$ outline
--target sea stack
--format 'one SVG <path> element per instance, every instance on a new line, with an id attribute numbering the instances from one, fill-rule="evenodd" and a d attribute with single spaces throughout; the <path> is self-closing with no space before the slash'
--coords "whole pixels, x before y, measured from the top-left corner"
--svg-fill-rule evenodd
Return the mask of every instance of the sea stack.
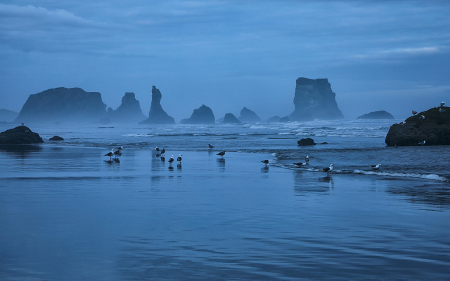
<path id="1" fill-rule="evenodd" d="M 212 109 L 204 105 L 203 105 L 197 109 L 194 109 L 193 113 L 189 119 L 182 119 L 181 122 L 183 124 L 213 124 L 215 123 L 215 119 Z"/>
<path id="2" fill-rule="evenodd" d="M 67 88 L 61 87 L 47 90 L 36 94 L 30 95 L 19 114 L 15 120 L 16 123 L 40 123 L 73 122 L 71 123 L 95 122 L 106 115 L 106 104 L 103 103 L 100 92 L 86 92 L 80 88 Z"/>
<path id="3" fill-rule="evenodd" d="M 359 116 L 357 119 L 395 119 L 394 116 L 386 111 L 385 111 L 381 110 L 383 111 L 378 111 L 370 112 L 370 113 Z"/>
<path id="4" fill-rule="evenodd" d="M 232 113 L 226 113 L 223 120 L 223 123 L 233 123 L 238 124 L 242 122 L 236 118 Z"/>
<path id="5" fill-rule="evenodd" d="M 240 115 L 238 119 L 242 122 L 247 123 L 254 123 L 261 122 L 261 118 L 253 111 L 245 107 L 240 111 Z"/>
<path id="6" fill-rule="evenodd" d="M 160 102 L 161 102 L 162 95 L 159 89 L 158 89 L 154 86 L 152 86 L 152 99 L 151 106 L 148 118 L 140 123 L 141 124 L 174 124 L 175 122 L 174 118 L 168 115 L 163 109 Z"/>
<path id="7" fill-rule="evenodd" d="M 289 116 L 291 121 L 307 121 L 315 119 L 329 120 L 332 119 L 341 119 L 343 116 L 336 103 L 336 94 L 331 90 L 331 86 L 327 79 L 310 79 L 301 77 L 296 80 L 296 85 L 294 101 L 295 109 L 293 113 Z"/>
<path id="8" fill-rule="evenodd" d="M 144 119 L 146 117 L 142 112 L 139 101 L 135 98 L 135 94 L 132 92 L 126 92 L 122 98 L 122 102 L 120 106 L 115 111 L 108 107 L 108 118 L 114 122 L 119 123 L 136 123 Z"/>

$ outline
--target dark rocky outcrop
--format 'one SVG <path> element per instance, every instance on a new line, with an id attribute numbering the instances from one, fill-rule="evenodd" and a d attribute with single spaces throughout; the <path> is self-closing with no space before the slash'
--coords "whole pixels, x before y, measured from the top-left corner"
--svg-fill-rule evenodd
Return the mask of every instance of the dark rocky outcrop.
<path id="1" fill-rule="evenodd" d="M 59 136 L 54 136 L 52 137 L 48 140 L 53 141 L 62 141 L 65 139 Z"/>
<path id="2" fill-rule="evenodd" d="M 316 119 L 328 120 L 329 119 L 341 119 L 343 116 L 337 105 L 335 97 L 337 95 L 331 90 L 331 86 L 327 79 L 310 79 L 301 77 L 296 80 L 296 85 L 294 101 L 295 108 L 294 112 L 289 116 L 292 121 L 306 121 Z"/>
<path id="3" fill-rule="evenodd" d="M 242 122 L 247 123 L 254 123 L 261 122 L 261 118 L 253 111 L 245 107 L 240 111 L 240 115 L 238 119 Z"/>
<path id="4" fill-rule="evenodd" d="M 194 109 L 193 113 L 189 119 L 182 119 L 181 122 L 183 124 L 206 124 L 215 123 L 215 119 L 212 109 L 204 105 L 203 105 L 197 109 Z"/>
<path id="5" fill-rule="evenodd" d="M 306 139 L 302 139 L 297 142 L 299 146 L 305 146 L 316 145 L 316 144 L 312 138 L 304 138 Z"/>
<path id="6" fill-rule="evenodd" d="M 32 132 L 28 127 L 24 126 L 20 126 L 13 128 L 0 133 L 0 144 L 33 144 L 42 143 L 44 142 L 40 136 L 36 133 Z"/>
<path id="7" fill-rule="evenodd" d="M 30 95 L 14 122 L 39 123 L 72 122 L 94 122 L 105 116 L 106 112 L 106 106 L 103 102 L 100 93 L 96 92 L 86 92 L 80 88 L 67 88 L 61 87 L 44 91 L 40 93 Z"/>
<path id="8" fill-rule="evenodd" d="M 16 112 L 5 109 L 0 109 L 0 122 L 13 122 L 16 118 L 18 115 L 18 113 Z"/>
<path id="9" fill-rule="evenodd" d="M 371 112 L 358 117 L 357 119 L 395 119 L 394 116 L 386 111 L 373 111 L 375 112 Z"/>
<path id="10" fill-rule="evenodd" d="M 152 99 L 151 106 L 148 118 L 140 123 L 141 124 L 174 124 L 175 122 L 174 118 L 173 118 L 166 113 L 163 109 L 160 102 L 161 102 L 162 95 L 159 89 L 157 89 L 154 85 L 152 88 Z"/>
<path id="11" fill-rule="evenodd" d="M 120 106 L 115 110 L 108 108 L 108 112 L 107 117 L 111 122 L 120 123 L 136 123 L 144 119 L 145 115 L 143 114 L 140 106 L 140 102 L 135 98 L 135 94 L 132 92 L 126 92 L 122 98 L 122 102 Z M 105 120 L 106 119 L 102 119 L 101 122 Z"/>
<path id="12" fill-rule="evenodd" d="M 241 121 L 235 117 L 232 113 L 226 113 L 223 120 L 223 123 L 241 123 Z"/>
<path id="13" fill-rule="evenodd" d="M 275 123 L 279 122 L 281 118 L 279 116 L 275 116 L 270 118 L 266 121 L 269 123 Z"/>
<path id="14" fill-rule="evenodd" d="M 388 146 L 413 146 L 420 145 L 421 142 L 425 141 L 425 145 L 450 145 L 450 107 L 442 107 L 440 108 L 433 108 L 410 117 L 400 124 L 393 124 L 386 135 L 385 142 Z"/>

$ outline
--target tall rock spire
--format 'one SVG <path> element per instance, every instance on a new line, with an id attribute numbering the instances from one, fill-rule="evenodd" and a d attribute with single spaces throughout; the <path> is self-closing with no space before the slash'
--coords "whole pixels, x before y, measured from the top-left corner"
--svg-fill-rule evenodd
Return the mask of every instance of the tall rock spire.
<path id="1" fill-rule="evenodd" d="M 161 91 L 154 86 L 152 88 L 152 100 L 149 115 L 149 117 L 145 120 L 139 123 L 141 124 L 174 124 L 175 120 L 164 111 L 160 103 L 162 96 Z"/>

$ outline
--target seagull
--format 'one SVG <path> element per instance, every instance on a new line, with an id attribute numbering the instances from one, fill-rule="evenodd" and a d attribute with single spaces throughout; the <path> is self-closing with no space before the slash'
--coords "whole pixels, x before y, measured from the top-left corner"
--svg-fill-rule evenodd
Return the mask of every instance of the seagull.
<path id="1" fill-rule="evenodd" d="M 111 151 L 104 155 L 105 156 L 109 156 L 110 158 L 110 162 L 111 160 L 112 162 L 111 157 L 114 156 L 114 152 Z"/>
<path id="2" fill-rule="evenodd" d="M 165 149 L 164 147 L 161 151 L 161 155 L 165 154 Z"/>
<path id="3" fill-rule="evenodd" d="M 155 145 L 155 150 L 159 152 L 161 150 L 156 146 Z"/>
<path id="4" fill-rule="evenodd" d="M 182 156 L 180 153 L 178 157 L 177 156 L 177 161 L 180 162 L 180 165 L 182 160 Z"/>
<path id="5" fill-rule="evenodd" d="M 265 164 L 266 167 L 269 163 L 269 160 L 262 160 L 264 161 L 260 161 Z"/>
<path id="6" fill-rule="evenodd" d="M 210 149 L 214 148 L 214 146 L 210 144 L 208 144 L 208 145 Z"/>
<path id="7" fill-rule="evenodd" d="M 174 162 L 173 154 L 170 159 L 168 161 L 171 165 L 173 161 Z"/>
<path id="8" fill-rule="evenodd" d="M 425 146 L 426 140 L 423 141 L 418 143 L 418 144 L 423 146 L 424 144 Z"/>
<path id="9" fill-rule="evenodd" d="M 415 115 L 417 114 L 417 111 L 413 110 L 412 109 L 412 114 Z"/>
<path id="10" fill-rule="evenodd" d="M 383 166 L 380 164 L 376 164 L 378 165 L 369 165 L 372 169 L 373 170 L 379 170 L 380 166 Z"/>
<path id="11" fill-rule="evenodd" d="M 424 114 L 423 116 L 422 114 L 419 118 L 420 120 L 424 120 L 425 118 Z"/>
<path id="12" fill-rule="evenodd" d="M 445 104 L 446 103 L 442 101 L 440 104 L 440 105 L 442 108 Z"/>
<path id="13" fill-rule="evenodd" d="M 322 171 L 327 172 L 327 176 L 329 177 L 329 173 L 333 170 L 334 165 L 332 164 L 329 165 L 331 166 L 322 169 Z"/>
<path id="14" fill-rule="evenodd" d="M 309 156 L 306 156 L 305 161 L 307 163 L 309 163 Z"/>
<path id="15" fill-rule="evenodd" d="M 222 157 L 222 159 L 225 154 L 225 151 L 222 151 L 216 154 L 217 155 L 218 155 Z"/>
<path id="16" fill-rule="evenodd" d="M 116 159 L 117 157 L 122 155 L 121 150 L 122 152 L 123 147 L 122 146 L 113 151 L 113 153 L 115 157 Z"/>
<path id="17" fill-rule="evenodd" d="M 301 167 L 309 165 L 309 163 L 308 162 L 304 163 L 300 162 L 298 163 L 292 163 L 295 165 L 299 167 Z"/>

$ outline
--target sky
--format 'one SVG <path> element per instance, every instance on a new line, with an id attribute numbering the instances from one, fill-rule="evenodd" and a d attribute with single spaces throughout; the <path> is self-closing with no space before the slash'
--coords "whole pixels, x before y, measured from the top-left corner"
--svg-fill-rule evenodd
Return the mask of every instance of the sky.
<path id="1" fill-rule="evenodd" d="M 125 92 L 135 92 L 144 114 L 148 115 L 151 101 L 151 91 L 153 84 L 162 92 L 162 108 L 177 121 L 190 116 L 193 110 L 204 104 L 212 108 L 217 119 L 230 112 L 237 116 L 244 106 L 255 111 L 263 120 L 276 115 L 283 117 L 291 114 L 294 109 L 295 80 L 299 77 L 315 78 L 328 78 L 340 109 L 348 120 L 375 110 L 386 110 L 398 118 L 407 118 L 413 109 L 419 112 L 438 105 L 442 101 L 450 102 L 450 1 L 434 0 L 423 1 L 385 0 L 348 1 L 336 0 L 297 1 L 291 0 L 230 0 L 191 1 L 181 0 L 147 1 L 143 0 L 105 1 L 1 0 L 0 9 L 0 107 L 19 112 L 29 95 L 58 87 L 79 87 L 89 92 L 100 92 L 104 103 L 116 110 Z"/>

